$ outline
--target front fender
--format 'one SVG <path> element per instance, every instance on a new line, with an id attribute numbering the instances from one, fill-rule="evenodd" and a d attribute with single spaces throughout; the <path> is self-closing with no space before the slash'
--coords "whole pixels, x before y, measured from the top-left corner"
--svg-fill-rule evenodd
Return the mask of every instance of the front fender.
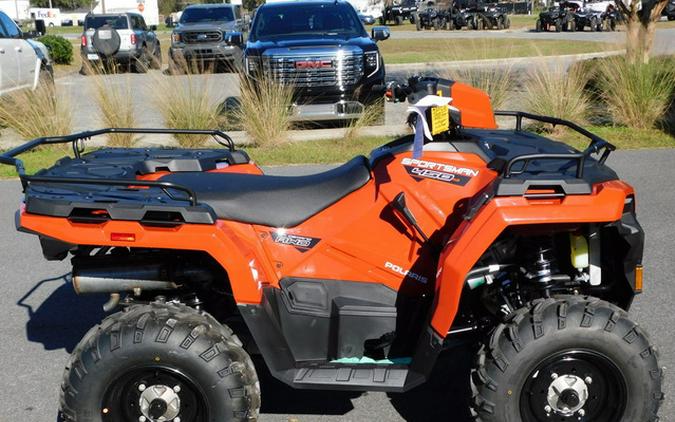
<path id="1" fill-rule="evenodd" d="M 437 271 L 436 292 L 431 321 L 431 326 L 438 335 L 445 337 L 451 326 L 457 312 L 465 278 L 481 256 L 507 227 L 520 225 L 571 224 L 613 222 L 621 219 L 625 198 L 634 192 L 632 186 L 620 181 L 610 181 L 594 186 L 592 195 L 569 195 L 561 201 L 527 199 L 523 197 L 497 197 L 489 202 L 470 220 L 465 220 L 457 229 L 441 253 Z"/>

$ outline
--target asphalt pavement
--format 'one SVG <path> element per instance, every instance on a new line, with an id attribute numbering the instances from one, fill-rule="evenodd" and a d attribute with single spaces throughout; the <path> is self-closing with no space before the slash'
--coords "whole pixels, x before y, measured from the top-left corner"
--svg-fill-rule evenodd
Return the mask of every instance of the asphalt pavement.
<path id="1" fill-rule="evenodd" d="M 44 260 L 36 237 L 14 231 L 14 214 L 22 198 L 18 181 L 0 181 L 0 282 L 3 290 L 0 299 L 0 372 L 3 380 L 0 397 L 0 422 L 16 422 L 20 421 L 53 422 L 57 417 L 59 386 L 68 355 L 88 329 L 104 316 L 101 307 L 106 297 L 77 297 L 67 280 L 69 266 L 67 262 L 48 262 Z M 639 219 L 647 234 L 645 257 L 645 293 L 637 298 L 631 312 L 633 318 L 646 328 L 661 355 L 660 363 L 667 368 L 675 368 L 675 311 L 675 288 L 671 272 L 675 259 L 673 248 L 675 241 L 675 149 L 615 152 L 607 163 L 637 189 Z M 263 400 L 261 421 L 355 421 L 442 420 L 460 422 L 467 420 L 467 377 L 471 356 L 458 352 L 444 356 L 436 367 L 434 379 L 427 385 L 405 394 L 294 391 L 272 379 L 264 370 L 260 370 Z M 666 398 L 661 411 L 662 421 L 675 420 L 675 385 L 673 371 L 666 369 L 665 387 Z M 324 170 L 326 166 L 271 167 L 267 172 L 279 174 L 299 174 Z"/>

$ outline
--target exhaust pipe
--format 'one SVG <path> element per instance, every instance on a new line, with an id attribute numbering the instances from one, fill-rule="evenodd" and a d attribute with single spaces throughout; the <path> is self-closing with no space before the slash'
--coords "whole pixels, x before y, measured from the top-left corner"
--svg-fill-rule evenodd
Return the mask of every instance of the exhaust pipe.
<path id="1" fill-rule="evenodd" d="M 117 266 L 101 266 L 93 268 L 86 268 L 74 267 L 72 280 L 74 288 L 77 294 L 133 292 L 137 294 L 145 290 L 171 290 L 176 289 L 180 286 L 169 279 L 168 273 L 161 264 L 149 264 L 151 265 Z"/>

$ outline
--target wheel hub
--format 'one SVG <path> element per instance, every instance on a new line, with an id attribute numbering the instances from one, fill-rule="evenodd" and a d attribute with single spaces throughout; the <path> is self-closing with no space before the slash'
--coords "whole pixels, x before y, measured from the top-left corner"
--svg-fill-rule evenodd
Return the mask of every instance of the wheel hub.
<path id="1" fill-rule="evenodd" d="M 549 386 L 547 396 L 548 405 L 552 411 L 561 416 L 571 416 L 583 408 L 589 396 L 588 384 L 581 378 L 573 374 L 569 374 L 558 376 L 554 373 L 553 380 Z"/>
<path id="2" fill-rule="evenodd" d="M 179 388 L 175 388 L 160 384 L 139 388 L 143 390 L 139 399 L 139 406 L 142 414 L 148 421 L 155 422 L 175 421 L 180 412 L 181 401 L 178 394 Z"/>

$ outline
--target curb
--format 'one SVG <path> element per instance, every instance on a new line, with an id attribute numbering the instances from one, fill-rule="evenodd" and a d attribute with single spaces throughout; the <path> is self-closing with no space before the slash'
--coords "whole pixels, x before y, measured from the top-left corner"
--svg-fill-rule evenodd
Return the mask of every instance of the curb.
<path id="1" fill-rule="evenodd" d="M 330 128 L 328 129 L 298 130 L 292 130 L 287 133 L 288 141 L 295 142 L 320 141 L 324 140 L 339 139 L 345 137 L 346 128 Z M 411 133 L 409 127 L 404 124 L 399 124 L 395 125 L 375 126 L 364 127 L 357 130 L 358 136 L 387 137 L 394 137 Z M 134 147 L 160 147 L 164 146 L 173 147 L 179 146 L 171 135 L 160 134 L 162 135 L 147 135 L 139 136 L 137 141 Z M 21 139 L 13 133 L 3 131 L 2 136 L 2 148 L 12 148 L 22 144 L 26 141 Z M 227 131 L 226 133 L 232 138 L 236 145 L 245 146 L 251 144 L 251 139 L 245 131 Z M 89 147 L 105 147 L 105 136 L 101 136 L 88 142 Z"/>
<path id="2" fill-rule="evenodd" d="M 423 69 L 427 71 L 434 70 L 451 68 L 480 67 L 494 67 L 511 66 L 517 64 L 530 64 L 534 61 L 542 62 L 561 61 L 577 61 L 590 59 L 607 57 L 624 54 L 626 50 L 614 50 L 602 52 L 565 55 L 547 56 L 536 56 L 495 59 L 473 60 L 450 61 L 442 62 L 411 63 L 401 64 L 389 64 L 384 66 L 386 71 L 413 71 Z"/>

